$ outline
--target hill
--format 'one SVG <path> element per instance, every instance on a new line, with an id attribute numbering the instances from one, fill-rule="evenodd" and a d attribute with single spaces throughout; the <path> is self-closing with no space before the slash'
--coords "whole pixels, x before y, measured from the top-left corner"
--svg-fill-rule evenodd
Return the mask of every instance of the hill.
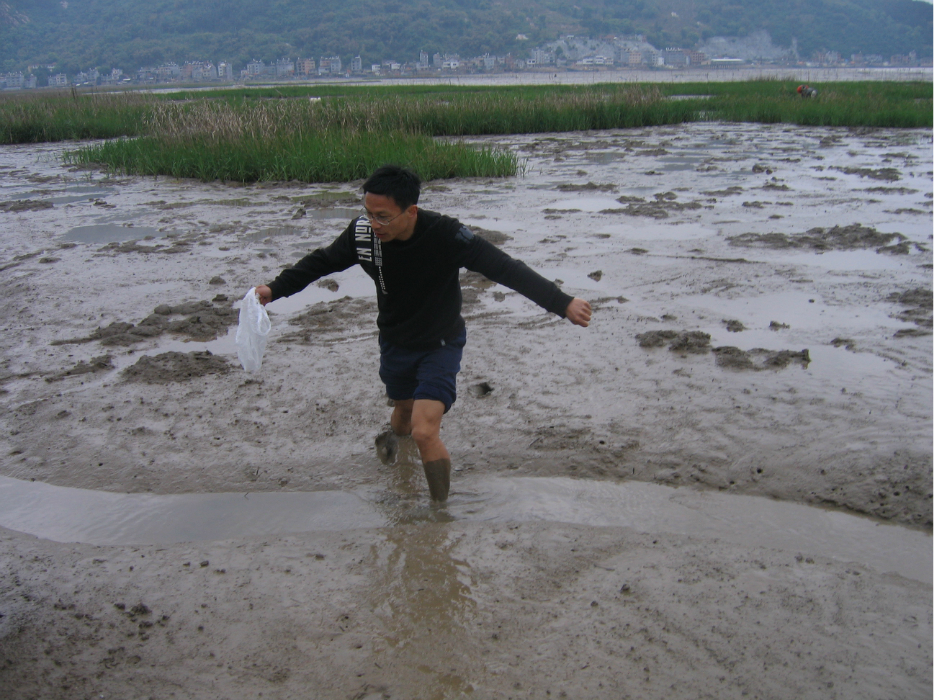
<path id="1" fill-rule="evenodd" d="M 366 65 L 388 59 L 404 62 L 416 59 L 420 50 L 469 56 L 510 53 L 522 58 L 534 47 L 568 33 L 593 37 L 641 34 L 654 46 L 692 48 L 715 37 L 742 37 L 766 31 L 776 45 L 795 48 L 805 58 L 818 51 L 834 51 L 846 57 L 858 53 L 888 56 L 913 52 L 923 59 L 932 56 L 932 5 L 918 0 L 617 0 L 579 0 L 574 4 L 553 0 L 349 0 L 339 3 L 321 0 L 269 0 L 259 3 L 236 0 L 204 0 L 187 4 L 176 0 L 0 0 L 0 71 L 22 70 L 33 64 L 55 64 L 59 71 L 118 67 L 127 72 L 166 61 L 227 60 L 240 68 L 253 58 L 271 61 L 282 56 L 340 56 L 346 61 L 359 54 Z"/>

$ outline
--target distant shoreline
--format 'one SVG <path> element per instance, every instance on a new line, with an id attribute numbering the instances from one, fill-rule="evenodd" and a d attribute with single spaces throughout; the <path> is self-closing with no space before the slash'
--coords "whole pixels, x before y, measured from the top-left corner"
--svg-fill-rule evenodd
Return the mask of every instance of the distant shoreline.
<path id="1" fill-rule="evenodd" d="M 553 84 L 557 85 L 603 83 L 676 83 L 699 82 L 739 82 L 760 79 L 791 80 L 812 83 L 850 81 L 934 81 L 934 67 L 829 68 L 768 66 L 770 67 L 716 68 L 705 67 L 683 70 L 605 70 L 548 72 L 542 71 L 490 74 L 455 74 L 433 77 L 396 77 L 374 78 L 353 77 L 347 78 L 331 76 L 308 80 L 269 81 L 242 83 L 171 85 L 130 87 L 126 89 L 144 92 L 161 93 L 180 91 L 229 89 L 233 87 L 255 88 L 281 86 L 345 84 L 386 85 L 422 85 L 439 84 L 462 85 L 532 85 Z"/>

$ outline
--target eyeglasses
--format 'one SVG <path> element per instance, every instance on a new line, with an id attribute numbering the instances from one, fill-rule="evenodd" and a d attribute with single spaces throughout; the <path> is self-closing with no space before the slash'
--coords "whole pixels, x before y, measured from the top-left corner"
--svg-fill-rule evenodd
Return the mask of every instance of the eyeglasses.
<path id="1" fill-rule="evenodd" d="M 405 211 L 401 212 L 397 215 L 392 217 L 378 216 L 373 214 L 364 207 L 365 217 L 372 223 L 377 223 L 382 226 L 385 226 L 391 223 L 395 220 L 403 215 Z"/>

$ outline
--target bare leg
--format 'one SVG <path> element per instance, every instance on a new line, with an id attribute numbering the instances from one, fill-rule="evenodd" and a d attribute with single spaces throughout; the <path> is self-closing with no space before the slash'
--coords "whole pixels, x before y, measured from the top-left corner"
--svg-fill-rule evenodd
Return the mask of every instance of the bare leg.
<path id="1" fill-rule="evenodd" d="M 394 408 L 390 418 L 390 424 L 394 433 L 398 436 L 407 436 L 412 434 L 412 418 L 414 399 L 394 402 Z"/>
<path id="2" fill-rule="evenodd" d="M 409 430 L 418 447 L 423 463 L 443 459 L 450 460 L 450 456 L 440 437 L 441 422 L 444 414 L 444 406 L 443 402 L 427 399 L 414 400 L 410 416 Z M 393 424 L 394 431 L 396 426 Z"/>
<path id="3" fill-rule="evenodd" d="M 446 501 L 449 493 L 451 465 L 449 453 L 440 438 L 441 421 L 444 414 L 444 403 L 437 401 L 424 399 L 414 400 L 411 415 L 411 434 L 417 445 L 421 456 L 432 499 L 441 502 Z"/>

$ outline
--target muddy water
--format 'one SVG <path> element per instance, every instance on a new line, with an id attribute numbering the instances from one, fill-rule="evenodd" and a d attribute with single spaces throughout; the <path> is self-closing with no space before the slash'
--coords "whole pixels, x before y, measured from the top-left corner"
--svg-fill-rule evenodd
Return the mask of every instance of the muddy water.
<path id="1" fill-rule="evenodd" d="M 561 478 L 488 478 L 463 481 L 446 506 L 430 505 L 406 487 L 393 493 L 364 490 L 349 492 L 226 493 L 161 495 L 116 493 L 59 487 L 0 477 L 0 526 L 60 542 L 82 542 L 101 545 L 158 544 L 278 535 L 314 531 L 347 531 L 355 529 L 432 522 L 516 522 L 549 521 L 601 527 L 628 527 L 638 532 L 688 534 L 751 546 L 762 546 L 854 562 L 926 582 L 931 582 L 931 540 L 927 534 L 834 511 L 754 497 L 694 491 L 651 484 L 591 482 Z"/>

